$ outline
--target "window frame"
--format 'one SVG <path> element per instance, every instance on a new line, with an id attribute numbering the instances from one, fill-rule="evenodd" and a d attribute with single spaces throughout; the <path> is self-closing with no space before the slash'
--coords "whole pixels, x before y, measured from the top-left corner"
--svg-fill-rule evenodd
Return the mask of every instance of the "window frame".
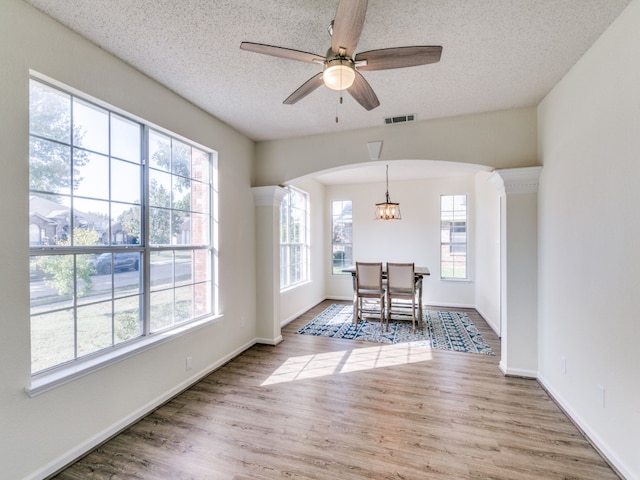
<path id="1" fill-rule="evenodd" d="M 332 275 L 351 275 L 351 273 L 342 271 L 343 268 L 353 265 L 353 204 L 352 200 L 331 200 L 330 210 L 331 220 L 331 267 L 330 265 Z M 348 204 L 351 210 L 351 222 L 342 222 L 343 225 L 350 225 L 350 232 L 348 232 L 348 237 L 350 238 L 351 242 L 336 241 L 336 219 L 342 218 L 347 204 Z M 345 252 L 350 250 L 350 255 L 343 255 L 342 264 L 337 271 L 335 264 L 336 260 L 334 257 L 336 252 L 340 251 Z M 340 205 L 340 214 L 338 215 L 334 214 L 335 205 L 339 203 Z M 347 265 L 345 260 L 344 256 L 351 260 Z"/>
<path id="2" fill-rule="evenodd" d="M 280 235 L 279 247 L 280 255 L 280 291 L 286 291 L 308 282 L 310 277 L 310 233 L 309 229 L 310 221 L 310 201 L 308 193 L 298 188 L 291 186 L 283 186 L 287 192 L 281 200 L 280 209 L 280 219 L 279 223 Z M 304 223 L 295 230 L 303 237 L 300 241 L 292 241 L 292 236 L 296 235 L 291 227 L 295 225 L 290 221 L 295 217 L 301 218 Z M 304 199 L 304 208 L 300 208 L 299 204 L 293 205 L 290 199 L 297 197 Z M 292 270 L 297 268 L 298 275 L 293 275 Z M 299 262 L 291 261 L 295 257 L 300 258 Z M 299 255 L 292 253 L 299 249 Z M 296 216 L 294 212 L 302 212 Z"/>
<path id="3" fill-rule="evenodd" d="M 441 280 L 454 281 L 469 281 L 469 206 L 468 202 L 469 196 L 466 194 L 440 194 L 440 276 Z M 451 210 L 444 210 L 444 202 L 447 197 L 451 199 Z M 460 198 L 463 198 L 464 210 L 456 209 L 456 205 Z M 455 259 L 460 256 L 464 256 L 464 262 L 461 268 L 460 262 Z M 463 232 L 464 241 L 456 240 L 461 236 L 455 234 Z M 444 232 L 448 230 L 448 241 L 446 241 Z M 462 268 L 464 275 L 455 274 Z M 445 258 L 445 251 L 448 251 L 447 258 Z M 450 271 L 451 275 L 444 274 Z"/>
<path id="4" fill-rule="evenodd" d="M 138 334 L 119 342 L 113 342 L 115 310 L 111 310 L 111 343 L 85 354 L 78 354 L 78 300 L 74 297 L 71 306 L 74 323 L 74 335 L 73 358 L 36 370 L 32 365 L 31 384 L 26 388 L 28 395 L 33 396 L 101 368 L 137 354 L 157 344 L 171 339 L 219 319 L 217 282 L 218 244 L 216 223 L 218 200 L 218 175 L 217 152 L 95 98 L 32 70 L 29 77 L 29 92 L 33 81 L 57 92 L 69 100 L 69 111 L 72 116 L 74 102 L 82 103 L 106 113 L 109 124 L 106 141 L 111 145 L 114 140 L 110 119 L 115 116 L 133 124 L 139 129 L 140 195 L 139 239 L 137 244 L 118 245 L 115 239 L 123 236 L 112 230 L 115 216 L 112 212 L 113 203 L 120 203 L 109 195 L 106 200 L 109 210 L 106 244 L 70 245 L 35 245 L 35 229 L 29 221 L 29 258 L 40 257 L 73 256 L 73 273 L 74 293 L 78 287 L 77 255 L 117 254 L 139 252 L 137 293 L 131 295 L 139 297 Z M 207 177 L 200 182 L 208 199 L 203 215 L 207 242 L 181 244 L 153 245 L 149 240 L 149 140 L 151 130 L 189 146 L 192 155 L 201 151 L 208 170 Z M 193 287 L 192 295 L 196 295 L 195 285 L 206 285 L 206 311 L 197 316 L 192 306 L 190 318 L 161 329 L 152 330 L 150 298 L 152 294 L 150 260 L 152 253 L 160 251 L 189 252 L 204 251 L 209 260 L 204 271 L 205 283 L 193 280 L 199 270 L 193 260 L 191 266 L 191 283 L 183 283 L 184 288 Z M 69 175 L 73 178 L 73 152 L 84 147 L 74 143 L 74 117 L 70 117 L 70 139 L 59 144 L 70 151 Z M 194 212 L 192 198 L 194 177 L 191 173 L 187 180 L 189 201 L 185 216 L 191 221 Z M 121 157 L 112 154 L 111 147 L 101 154 L 107 158 L 111 177 L 112 162 L 121 161 Z M 114 297 L 115 271 L 112 277 L 110 304 L 122 297 Z M 42 140 L 46 137 L 34 134 L 30 122 L 29 141 L 33 138 Z M 172 273 L 172 291 L 182 288 Z M 75 193 L 74 188 L 70 183 L 69 198 L 72 206 Z M 39 193 L 32 189 L 30 182 L 29 196 Z M 29 119 L 33 114 L 31 100 L 29 106 Z M 33 307 L 30 316 L 30 332 L 32 329 Z M 42 241 L 44 231 L 40 229 L 38 236 Z M 31 171 L 31 153 L 28 165 Z M 75 225 L 70 216 L 69 225 Z"/>

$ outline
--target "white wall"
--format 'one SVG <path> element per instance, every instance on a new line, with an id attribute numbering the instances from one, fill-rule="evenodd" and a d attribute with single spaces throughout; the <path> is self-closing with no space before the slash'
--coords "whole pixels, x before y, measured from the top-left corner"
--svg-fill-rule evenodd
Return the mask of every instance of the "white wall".
<path id="1" fill-rule="evenodd" d="M 499 335 L 501 331 L 500 318 L 500 196 L 495 186 L 489 179 L 491 174 L 487 172 L 479 172 L 475 178 L 476 204 L 476 231 L 475 239 L 476 243 L 475 268 L 476 274 L 475 307 L 495 332 Z"/>
<path id="2" fill-rule="evenodd" d="M 314 305 L 325 299 L 325 276 L 329 266 L 327 259 L 327 240 L 328 234 L 325 230 L 326 224 L 325 219 L 328 215 L 325 197 L 325 186 L 310 178 L 290 182 L 291 185 L 304 191 L 309 195 L 310 247 L 310 281 L 281 292 L 280 315 L 281 323 L 285 324 L 291 321 Z"/>
<path id="3" fill-rule="evenodd" d="M 40 478 L 54 470 L 190 383 L 199 375 L 250 345 L 255 337 L 256 291 L 251 279 L 255 278 L 255 205 L 250 186 L 254 154 L 254 143 L 60 25 L 20 0 L 1 0 L 0 5 L 0 163 L 0 224 L 5 227 L 2 237 L 2 266 L 0 270 L 0 449 L 0 477 L 8 479 Z M 141 354 L 32 398 L 23 391 L 30 383 L 28 236 L 28 89 L 29 68 L 40 72 L 111 104 L 218 151 L 220 176 L 219 245 L 222 253 L 219 264 L 221 321 L 151 349 Z M 185 356 L 193 356 L 193 371 L 185 371 Z M 247 326 L 241 329 L 239 320 L 242 315 L 247 319 Z"/>
<path id="4" fill-rule="evenodd" d="M 370 161 L 367 142 L 383 141 L 380 161 L 397 160 L 433 160 L 464 163 L 501 168 L 528 167 L 537 163 L 536 139 L 536 108 L 521 108 L 502 111 L 401 124 L 330 134 L 261 142 L 256 143 L 256 167 L 253 182 L 254 186 L 282 184 L 290 180 L 330 168 L 366 162 Z"/>
<path id="5" fill-rule="evenodd" d="M 398 221 L 374 221 L 375 204 L 385 200 L 386 183 L 338 185 L 326 186 L 327 204 L 335 200 L 351 200 L 353 209 L 353 247 L 354 261 L 410 262 L 430 268 L 431 275 L 424 280 L 424 303 L 432 305 L 475 306 L 475 246 L 476 236 L 475 207 L 476 201 L 474 176 L 466 176 L 390 182 L 389 189 L 391 200 L 400 203 L 402 219 Z M 440 198 L 441 194 L 468 194 L 469 233 L 468 245 L 469 281 L 448 281 L 440 279 L 439 257 L 440 253 Z M 329 268 L 327 272 L 326 289 L 327 297 L 351 299 L 352 295 L 352 285 L 350 276 L 332 275 Z"/>
<path id="6" fill-rule="evenodd" d="M 508 193 L 508 189 L 506 195 L 501 200 L 502 231 L 501 278 L 501 324 L 502 328 L 500 369 L 507 374 L 535 378 L 538 372 L 537 309 L 538 296 L 537 291 L 537 253 L 538 249 L 537 236 L 537 194 L 533 192 Z"/>
<path id="7" fill-rule="evenodd" d="M 640 293 L 640 214 L 640 65 L 640 0 L 633 0 L 621 15 L 538 107 L 539 152 L 544 165 L 539 192 L 539 378 L 628 479 L 640 478 L 640 351 L 638 344 L 640 329 L 638 297 Z M 604 406 L 599 402 L 598 385 L 605 389 Z M 561 366 L 566 358 L 566 373 Z"/>

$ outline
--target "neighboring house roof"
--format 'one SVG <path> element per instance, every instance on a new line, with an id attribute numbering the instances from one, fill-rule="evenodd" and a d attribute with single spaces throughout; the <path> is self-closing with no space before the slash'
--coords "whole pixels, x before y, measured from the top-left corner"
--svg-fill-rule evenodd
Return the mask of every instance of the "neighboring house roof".
<path id="1" fill-rule="evenodd" d="M 69 207 L 37 195 L 30 195 L 29 200 L 29 212 L 30 216 L 36 215 L 44 219 L 48 219 L 57 223 L 63 220 L 69 224 L 71 215 Z M 98 215 L 74 209 L 74 214 L 78 222 L 90 225 L 97 231 L 104 231 L 108 230 L 109 220 Z"/>

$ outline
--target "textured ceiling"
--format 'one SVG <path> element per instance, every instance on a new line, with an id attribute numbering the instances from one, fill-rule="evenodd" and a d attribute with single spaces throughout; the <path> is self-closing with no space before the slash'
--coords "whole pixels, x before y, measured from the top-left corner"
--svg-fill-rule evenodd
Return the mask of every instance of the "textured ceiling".
<path id="1" fill-rule="evenodd" d="M 338 0 L 24 0 L 255 140 L 276 139 L 383 125 L 383 117 L 414 113 L 419 120 L 536 105 L 575 63 L 631 0 L 370 0 L 365 22 L 356 53 L 373 49 L 413 45 L 443 45 L 442 60 L 436 64 L 394 70 L 363 72 L 382 104 L 368 113 L 346 93 L 341 106 L 336 92 L 321 87 L 293 106 L 282 103 L 297 87 L 321 70 L 321 66 L 276 58 L 240 50 L 241 41 L 265 43 L 324 55 L 331 42 L 327 29 L 336 11 Z"/>

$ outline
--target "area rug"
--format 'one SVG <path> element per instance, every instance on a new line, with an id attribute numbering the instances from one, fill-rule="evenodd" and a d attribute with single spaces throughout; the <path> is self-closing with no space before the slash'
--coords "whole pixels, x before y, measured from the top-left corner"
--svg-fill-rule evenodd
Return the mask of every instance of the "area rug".
<path id="1" fill-rule="evenodd" d="M 417 325 L 414 333 L 411 321 L 390 321 L 388 330 L 381 328 L 379 321 L 360 321 L 357 326 L 352 322 L 353 314 L 353 306 L 344 304 L 333 304 L 296 332 L 300 334 L 304 334 L 381 343 L 411 343 L 430 347 L 434 349 L 494 355 L 495 354 L 465 312 L 423 310 L 423 324 Z"/>

